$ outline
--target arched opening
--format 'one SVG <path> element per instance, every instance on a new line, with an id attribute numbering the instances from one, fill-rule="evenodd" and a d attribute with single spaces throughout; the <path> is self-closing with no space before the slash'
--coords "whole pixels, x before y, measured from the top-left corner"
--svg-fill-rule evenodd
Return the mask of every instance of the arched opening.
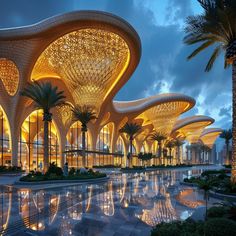
<path id="1" fill-rule="evenodd" d="M 121 166 L 125 166 L 124 153 L 124 142 L 122 138 L 120 137 L 122 136 L 119 136 L 116 143 L 115 148 L 115 154 L 118 154 L 114 156 L 114 165 Z"/>
<path id="2" fill-rule="evenodd" d="M 43 126 L 43 110 L 36 110 L 29 115 L 24 121 L 21 127 L 20 131 L 20 135 L 18 145 L 18 165 L 24 169 L 28 171 L 37 169 L 38 170 L 43 170 L 44 160 L 44 152 L 43 148 L 44 146 L 43 137 L 44 133 Z M 57 129 L 53 121 L 49 123 L 49 161 L 50 163 L 54 162 L 58 165 L 60 165 L 60 156 L 59 141 Z"/>
<path id="3" fill-rule="evenodd" d="M 10 136 L 10 132 L 9 123 L 6 115 L 2 107 L 0 105 L 0 153 L 1 161 L 0 165 L 3 166 L 10 166 L 11 164 L 12 153 L 11 148 Z"/>
<path id="4" fill-rule="evenodd" d="M 101 165 L 112 165 L 114 164 L 113 155 L 111 155 L 112 151 L 112 136 L 114 127 L 113 123 L 108 123 L 107 125 L 103 126 L 103 127 L 100 131 L 97 139 L 96 148 L 96 152 L 97 150 L 95 161 L 96 165 L 100 166 Z"/>
<path id="5" fill-rule="evenodd" d="M 82 167 L 82 155 L 81 157 L 80 152 L 82 149 L 82 137 L 81 126 L 81 122 L 77 121 L 78 122 L 73 123 L 70 128 L 67 134 L 66 139 L 66 146 L 65 150 L 66 152 L 65 157 L 69 167 L 77 168 Z M 92 141 L 90 132 L 89 129 L 86 133 L 85 148 L 88 152 L 92 150 Z M 92 166 L 93 164 L 93 157 L 91 153 L 86 152 L 86 166 Z"/>

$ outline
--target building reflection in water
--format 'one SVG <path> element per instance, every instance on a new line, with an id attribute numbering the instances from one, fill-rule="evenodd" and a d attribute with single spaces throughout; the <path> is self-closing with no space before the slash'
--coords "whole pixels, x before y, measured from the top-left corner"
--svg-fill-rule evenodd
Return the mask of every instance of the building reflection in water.
<path id="1" fill-rule="evenodd" d="M 68 216 L 74 220 L 79 221 L 82 219 L 82 215 L 86 212 L 88 212 L 90 208 L 92 193 L 93 189 L 92 185 L 87 185 L 89 186 L 82 185 L 84 186 L 78 187 L 73 191 L 68 191 L 66 194 L 66 200 L 68 208 Z"/>
<path id="2" fill-rule="evenodd" d="M 176 195 L 176 200 L 183 205 L 188 207 L 191 208 L 197 208 L 198 206 L 202 206 L 206 203 L 202 200 L 198 200 L 198 194 L 194 189 L 190 188 L 189 189 L 185 189 L 181 190 L 177 196 Z"/>
<path id="3" fill-rule="evenodd" d="M 12 192 L 11 187 L 7 188 L 1 186 L 0 199 L 0 223 L 1 221 L 0 228 L 0 235 L 3 235 L 8 226 L 9 221 L 10 217 L 11 210 L 12 204 Z"/>
<path id="4" fill-rule="evenodd" d="M 115 211 L 114 207 L 113 194 L 113 185 L 112 187 L 113 182 L 111 180 L 107 185 L 107 191 L 104 191 L 104 192 L 97 195 L 97 198 L 98 204 L 100 207 L 100 208 L 104 214 L 104 215 L 109 216 L 113 216 Z"/>
<path id="5" fill-rule="evenodd" d="M 56 195 L 57 194 L 48 195 L 47 196 L 43 190 L 37 192 L 33 192 L 28 189 L 22 189 L 18 191 L 19 201 L 19 213 L 21 216 L 26 228 L 29 228 L 36 231 L 40 231 L 45 229 L 46 222 L 45 222 L 48 217 L 48 224 L 51 225 L 54 221 L 56 217 L 59 208 L 60 202 L 60 194 Z"/>
<path id="6" fill-rule="evenodd" d="M 23 188 L 14 192 L 8 188 L 1 189 L 0 206 L 0 218 L 1 232 L 7 233 L 9 229 L 16 224 L 28 229 L 35 231 L 40 231 L 40 234 L 44 234 L 50 228 L 54 228 L 59 235 L 68 235 L 73 234 L 74 226 L 82 223 L 87 216 L 94 214 L 99 216 L 103 215 L 109 217 L 114 216 L 117 209 L 123 217 L 135 217 L 149 225 L 153 226 L 162 222 L 169 222 L 175 220 L 181 219 L 190 213 L 198 206 L 202 204 L 201 197 L 198 193 L 191 188 L 183 188 L 178 184 L 178 180 L 189 174 L 188 171 L 177 172 L 173 171 L 153 171 L 155 172 L 130 174 L 112 174 L 109 182 L 105 183 L 90 185 L 78 185 L 52 189 L 35 191 Z M 176 205 L 176 201 L 180 203 Z"/>

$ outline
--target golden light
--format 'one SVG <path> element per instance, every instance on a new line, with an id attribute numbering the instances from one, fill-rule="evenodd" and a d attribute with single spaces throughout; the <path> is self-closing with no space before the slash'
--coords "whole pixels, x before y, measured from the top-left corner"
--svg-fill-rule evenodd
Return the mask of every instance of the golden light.
<path id="1" fill-rule="evenodd" d="M 14 62 L 5 58 L 0 58 L 0 79 L 2 82 L 6 90 L 9 95 L 14 96 L 16 93 L 18 89 L 19 79 L 19 72 Z"/>
<path id="2" fill-rule="evenodd" d="M 103 30 L 94 28 L 87 28 L 68 33 L 51 43 L 43 52 L 38 59 L 32 72 L 31 79 L 36 80 L 43 78 L 57 77 L 63 80 L 66 84 L 74 99 L 76 104 L 94 106 L 99 111 L 101 105 L 107 96 L 119 80 L 125 71 L 130 61 L 130 52 L 127 43 L 117 34 Z"/>

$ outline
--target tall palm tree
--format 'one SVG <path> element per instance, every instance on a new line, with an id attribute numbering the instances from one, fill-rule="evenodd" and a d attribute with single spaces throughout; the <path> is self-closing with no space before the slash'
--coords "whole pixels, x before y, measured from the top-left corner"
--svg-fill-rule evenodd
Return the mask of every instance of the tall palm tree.
<path id="1" fill-rule="evenodd" d="M 171 156 L 172 152 L 173 147 L 174 149 L 175 144 L 173 140 L 171 140 L 167 142 L 165 146 L 167 146 L 165 147 L 169 149 L 169 156 L 170 166 L 172 163 L 172 154 Z"/>
<path id="2" fill-rule="evenodd" d="M 119 132 L 124 133 L 125 133 L 129 136 L 130 146 L 130 154 L 128 160 L 129 158 L 132 166 L 132 155 L 133 141 L 135 134 L 137 134 L 141 129 L 142 128 L 141 125 L 134 123 L 129 123 L 127 122 L 119 131 Z"/>
<path id="3" fill-rule="evenodd" d="M 229 145 L 230 141 L 232 138 L 232 131 L 230 128 L 229 130 L 225 130 L 220 134 L 220 138 L 225 139 L 226 149 L 226 162 L 225 164 L 229 165 L 231 161 L 230 159 L 229 152 Z"/>
<path id="4" fill-rule="evenodd" d="M 209 47 L 215 45 L 216 46 L 206 66 L 205 71 L 210 71 L 216 59 L 220 54 L 222 52 L 224 52 L 225 58 L 225 68 L 232 65 L 232 80 L 233 94 L 232 98 L 233 116 L 233 124 L 232 159 L 232 169 L 231 178 L 232 182 L 236 182 L 236 26 L 236 1 L 232 0 L 198 0 L 204 11 L 201 15 L 191 16 L 187 18 L 187 25 L 185 29 L 186 35 L 184 39 L 184 42 L 189 45 L 203 43 L 195 49 L 188 57 L 189 60 L 202 51 L 203 51 Z"/>
<path id="5" fill-rule="evenodd" d="M 48 129 L 48 125 L 52 120 L 52 116 L 51 109 L 58 106 L 65 104 L 65 100 L 64 91 L 58 91 L 58 87 L 57 86 L 53 86 L 50 82 L 37 82 L 37 81 L 33 83 L 28 83 L 26 87 L 22 90 L 20 94 L 33 100 L 37 109 L 41 109 L 43 110 L 44 132 L 44 169 L 45 173 L 48 169 L 49 165 L 49 150 Z"/>
<path id="6" fill-rule="evenodd" d="M 209 192 L 212 188 L 212 181 L 208 179 L 203 179 L 199 181 L 198 184 L 199 188 L 203 190 L 204 191 L 205 207 L 205 220 L 207 220 L 208 203 L 209 197 Z"/>
<path id="7" fill-rule="evenodd" d="M 180 147 L 185 143 L 183 141 L 179 139 L 175 139 L 174 142 L 174 146 L 178 147 L 177 148 L 177 164 L 178 164 L 182 163 L 180 161 Z"/>
<path id="8" fill-rule="evenodd" d="M 72 108 L 73 120 L 75 121 L 79 121 L 81 122 L 82 140 L 82 164 L 85 168 L 85 155 L 86 157 L 85 148 L 85 135 L 87 131 L 87 125 L 90 121 L 95 119 L 97 118 L 93 108 L 89 106 L 83 105 L 85 106 L 81 106 L 77 105 L 73 107 Z"/>
<path id="9" fill-rule="evenodd" d="M 160 133 L 156 132 L 154 133 L 150 136 L 150 140 L 155 141 L 157 141 L 158 145 L 158 157 L 161 158 L 162 148 L 162 143 L 166 138 L 165 136 Z"/>

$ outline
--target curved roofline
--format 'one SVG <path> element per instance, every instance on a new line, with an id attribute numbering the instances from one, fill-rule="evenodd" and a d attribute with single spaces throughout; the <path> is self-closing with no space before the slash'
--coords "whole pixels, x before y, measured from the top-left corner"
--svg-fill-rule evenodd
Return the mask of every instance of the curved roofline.
<path id="1" fill-rule="evenodd" d="M 210 122 L 210 124 L 214 123 L 215 120 L 212 118 L 208 116 L 201 115 L 197 115 L 195 116 L 187 117 L 177 121 L 172 131 L 173 132 L 177 131 L 177 130 L 182 128 L 186 126 L 194 123 L 203 122 Z"/>
<path id="2" fill-rule="evenodd" d="M 220 132 L 221 133 L 224 131 L 220 128 L 206 128 L 208 129 L 204 129 L 200 137 L 200 138 L 203 137 L 208 134 L 213 133 Z"/>
<path id="3" fill-rule="evenodd" d="M 184 101 L 189 103 L 189 107 L 184 111 L 187 111 L 193 107 L 195 105 L 196 101 L 191 97 L 186 95 L 174 93 L 168 93 L 164 94 L 160 94 L 153 96 L 141 99 L 130 101 L 113 101 L 113 106 L 116 112 L 121 113 L 141 112 L 142 112 L 154 106 L 165 103 L 170 102 L 180 101 Z"/>
<path id="4" fill-rule="evenodd" d="M 87 10 L 81 10 L 79 11 L 75 11 L 59 14 L 42 20 L 34 24 L 19 27 L 7 28 L 0 29 L 0 40 L 8 40 L 27 39 L 34 38 L 40 35 L 52 30 L 52 28 L 56 28 L 65 25 L 69 25 L 66 27 L 70 28 L 71 23 L 81 21 L 94 21 L 102 23 L 111 24 L 118 27 L 132 35 L 139 43 L 141 49 L 141 42 L 139 36 L 133 27 L 126 21 L 120 17 L 103 11 Z"/>

